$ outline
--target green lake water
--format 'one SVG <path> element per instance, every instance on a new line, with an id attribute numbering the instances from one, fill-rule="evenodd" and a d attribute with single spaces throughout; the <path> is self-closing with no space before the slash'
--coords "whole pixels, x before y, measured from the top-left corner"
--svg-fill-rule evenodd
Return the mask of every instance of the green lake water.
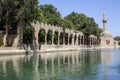
<path id="1" fill-rule="evenodd" d="M 62 52 L 44 53 L 36 53 L 29 55 L 14 55 L 4 56 L 0 56 L 0 80 L 120 80 L 120 49 L 107 49 L 105 50 L 90 50 L 72 51 Z"/>

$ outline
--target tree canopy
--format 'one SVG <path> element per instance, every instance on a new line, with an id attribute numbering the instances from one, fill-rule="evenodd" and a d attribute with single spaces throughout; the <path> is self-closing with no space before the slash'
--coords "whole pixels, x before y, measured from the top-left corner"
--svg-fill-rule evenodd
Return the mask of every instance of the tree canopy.
<path id="1" fill-rule="evenodd" d="M 102 31 L 103 30 L 99 28 L 97 23 L 93 20 L 95 19 L 89 17 L 82 13 L 79 13 L 73 12 L 64 17 L 62 17 L 60 13 L 55 6 L 51 5 L 52 4 L 38 5 L 38 0 L 0 0 L 0 27 L 2 28 L 9 27 L 7 28 L 12 27 L 14 29 L 18 27 L 21 24 L 19 23 L 23 23 L 26 24 L 21 26 L 23 27 L 27 24 L 28 26 L 29 22 L 33 22 L 37 21 L 50 24 L 55 25 L 66 28 L 75 29 L 73 30 L 81 31 L 86 35 L 88 36 L 89 35 L 93 34 L 97 36 L 100 36 L 100 34 Z"/>
<path id="2" fill-rule="evenodd" d="M 16 30 L 16 33 L 20 35 L 19 37 L 21 38 L 20 40 L 21 40 L 20 42 L 22 43 L 22 36 L 21 34 L 23 33 L 23 28 L 27 27 L 25 26 L 31 23 L 29 22 L 36 22 L 34 21 L 38 20 L 38 0 L 0 0 L 0 29 L 5 29 L 6 31 L 6 39 L 4 45 L 5 46 L 7 46 L 7 38 L 9 30 L 9 29 Z M 19 28 L 19 32 L 18 30 Z"/>
<path id="3" fill-rule="evenodd" d="M 118 41 L 120 41 L 120 36 L 116 36 L 114 39 Z"/>
<path id="4" fill-rule="evenodd" d="M 69 21 L 73 24 L 73 28 L 76 30 L 81 31 L 86 35 L 88 36 L 92 34 L 97 35 L 95 36 L 100 36 L 100 34 L 102 31 L 103 30 L 99 28 L 97 23 L 95 22 L 93 18 L 90 18 L 85 15 L 86 14 L 80 13 L 81 14 L 74 12 L 72 12 L 72 13 L 64 17 L 64 19 Z"/>
<path id="5" fill-rule="evenodd" d="M 75 29 L 73 30 L 81 31 L 87 36 L 91 35 L 92 34 L 93 34 L 99 37 L 102 31 L 102 29 L 98 27 L 98 25 L 94 20 L 94 19 L 89 17 L 82 13 L 79 13 L 73 12 L 69 14 L 63 18 L 62 19 L 61 15 L 55 6 L 54 6 L 50 4 L 46 4 L 44 5 L 40 5 L 40 9 L 39 7 L 40 13 L 42 16 L 39 21 L 40 22 L 46 23 L 59 26 L 66 28 Z"/>
<path id="6" fill-rule="evenodd" d="M 8 25 L 12 27 L 17 27 L 20 22 L 26 22 L 24 23 L 32 22 L 36 20 L 37 20 L 38 12 L 38 0 L 0 0 L 0 25 L 2 25 L 1 27 L 5 26 L 9 26 Z"/>
<path id="7" fill-rule="evenodd" d="M 114 36 L 114 40 L 115 40 L 119 41 L 118 44 L 120 45 L 120 36 L 116 36 L 115 38 Z"/>

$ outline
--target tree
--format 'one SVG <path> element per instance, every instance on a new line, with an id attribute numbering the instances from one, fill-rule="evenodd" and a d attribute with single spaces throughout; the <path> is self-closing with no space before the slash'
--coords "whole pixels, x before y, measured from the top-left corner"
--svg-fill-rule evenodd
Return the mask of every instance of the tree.
<path id="1" fill-rule="evenodd" d="M 43 14 L 43 13 L 39 7 L 38 12 L 38 16 L 37 20 L 41 23 L 46 23 L 46 19 Z"/>
<path id="2" fill-rule="evenodd" d="M 18 20 L 16 20 L 18 23 L 17 22 L 18 26 L 18 31 L 17 29 L 18 33 L 19 36 L 21 41 L 18 43 L 22 44 L 23 40 L 22 42 L 23 38 L 22 40 L 23 36 L 22 34 L 23 32 L 23 28 L 27 26 L 25 25 L 30 25 L 31 22 L 35 22 L 36 21 L 38 17 L 37 18 L 38 14 L 38 0 L 18 0 L 18 5 L 16 7 L 17 11 L 16 15 L 17 13 L 16 19 Z M 22 46 L 21 44 L 20 46 Z"/>
<path id="3" fill-rule="evenodd" d="M 15 11 L 14 9 L 15 5 L 14 6 L 13 0 L 1 0 L 0 3 L 0 7 L 1 9 L 0 14 L 1 20 L 0 21 L 2 28 L 5 28 L 6 30 L 6 36 L 4 46 L 7 46 L 7 42 L 8 30 L 11 26 L 12 23 L 14 23 L 14 22 L 15 17 L 13 16 Z M 13 21 L 12 21 L 12 20 L 13 20 Z"/>
<path id="4" fill-rule="evenodd" d="M 2 25 L 5 29 L 6 27 L 6 39 L 7 37 L 9 28 L 16 29 L 17 29 L 17 33 L 19 38 L 21 38 L 18 40 L 21 40 L 19 44 L 22 44 L 22 37 L 23 29 L 24 27 L 32 22 L 35 22 L 37 20 L 38 12 L 38 0 L 1 0 L 0 3 L 0 9 L 1 7 L 0 12 L 0 17 L 1 17 L 0 21 L 1 27 Z M 7 45 L 7 43 L 4 44 Z"/>
<path id="5" fill-rule="evenodd" d="M 118 44 L 120 45 L 120 36 L 116 36 L 115 38 L 114 36 L 114 40 L 115 40 L 119 41 Z"/>
<path id="6" fill-rule="evenodd" d="M 118 41 L 120 41 L 120 36 L 116 36 L 114 39 Z"/>
<path id="7" fill-rule="evenodd" d="M 59 22 L 61 22 L 61 18 L 62 20 L 61 15 L 57 10 L 58 9 L 53 6 L 54 5 L 48 4 L 44 4 L 46 5 L 40 5 L 39 11 L 40 9 L 41 13 L 40 11 L 41 14 L 44 18 L 45 19 L 44 22 L 52 25 L 59 25 Z M 41 19 L 41 21 L 42 21 L 42 20 Z"/>
<path id="8" fill-rule="evenodd" d="M 70 21 L 63 19 L 63 21 L 61 22 L 63 22 L 62 26 L 65 28 L 74 29 L 73 25 Z"/>
<path id="9" fill-rule="evenodd" d="M 95 36 L 100 36 L 100 35 L 102 31 L 98 26 L 98 24 L 93 20 L 95 19 L 87 17 L 84 13 L 83 15 L 83 13 L 79 14 L 75 12 L 72 12 L 72 13 L 64 17 L 64 19 L 72 23 L 73 25 L 73 29 L 80 31 L 81 31 L 87 36 L 91 35 L 92 34 L 97 35 Z"/>
<path id="10" fill-rule="evenodd" d="M 72 13 L 64 17 L 64 19 L 70 21 L 73 25 L 74 29 L 77 30 L 81 31 L 82 28 L 83 30 L 86 26 L 85 25 L 87 18 L 87 16 L 83 14 L 79 14 L 75 12 L 72 12 Z"/>

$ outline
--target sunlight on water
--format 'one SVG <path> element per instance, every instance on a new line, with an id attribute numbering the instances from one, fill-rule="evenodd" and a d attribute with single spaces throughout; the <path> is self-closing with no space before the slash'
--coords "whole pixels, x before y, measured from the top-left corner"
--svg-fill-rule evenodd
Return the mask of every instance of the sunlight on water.
<path id="1" fill-rule="evenodd" d="M 120 50 L 118 49 L 115 49 L 111 50 L 88 50 L 74 51 L 62 52 L 46 53 L 27 55 L 20 55 L 4 56 L 0 56 L 0 80 L 119 80 L 120 78 L 120 52 L 119 54 Z"/>

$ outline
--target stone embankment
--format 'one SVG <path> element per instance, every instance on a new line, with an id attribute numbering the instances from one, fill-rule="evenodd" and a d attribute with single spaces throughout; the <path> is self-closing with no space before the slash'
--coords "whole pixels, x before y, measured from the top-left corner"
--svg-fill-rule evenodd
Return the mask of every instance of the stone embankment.
<path id="1" fill-rule="evenodd" d="M 11 55 L 16 54 L 14 55 L 21 54 L 22 54 L 26 52 L 26 50 L 22 49 L 15 48 L 11 47 L 0 47 L 0 55 Z"/>
<path id="2" fill-rule="evenodd" d="M 89 50 L 94 49 L 92 50 L 101 49 L 107 49 L 107 48 L 93 47 L 89 48 L 91 47 L 85 47 L 87 46 L 82 47 L 78 46 L 70 46 L 72 47 L 68 46 L 70 47 L 66 46 L 57 46 L 59 47 L 54 46 L 50 47 L 51 46 L 43 46 L 41 50 L 33 50 L 27 49 L 29 50 L 20 49 L 13 47 L 0 47 L 0 56 L 3 55 L 20 55 L 24 54 L 28 53 L 26 54 L 37 53 L 43 53 L 56 52 L 70 51 L 73 51 L 82 50 L 87 49 Z M 120 47 L 118 47 L 116 48 L 120 48 Z M 109 48 L 108 47 L 108 49 L 109 49 Z"/>
<path id="3" fill-rule="evenodd" d="M 40 50 L 33 50 L 27 49 L 29 50 L 20 49 L 13 47 L 0 47 L 0 55 L 19 55 L 27 53 L 29 54 L 38 52 L 39 53 L 43 53 L 56 52 L 68 51 L 72 51 L 84 49 L 81 47 L 79 46 L 70 46 L 72 47 L 64 46 L 42 46 L 42 49 Z M 85 49 L 90 49 L 88 48 L 84 48 Z"/>

